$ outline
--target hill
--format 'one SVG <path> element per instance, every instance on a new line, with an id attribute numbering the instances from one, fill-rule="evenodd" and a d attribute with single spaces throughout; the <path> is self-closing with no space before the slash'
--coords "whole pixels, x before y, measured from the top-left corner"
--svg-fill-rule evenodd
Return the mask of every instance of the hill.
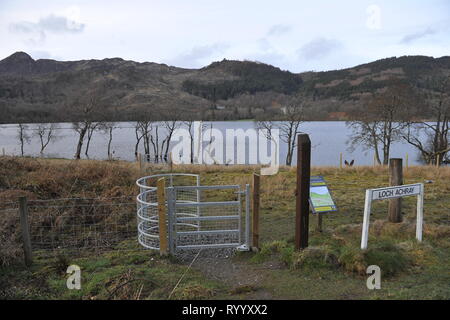
<path id="1" fill-rule="evenodd" d="M 0 123 L 58 121 L 74 121 L 77 113 L 75 106 L 80 97 L 84 97 L 95 88 L 101 88 L 102 107 L 99 120 L 137 120 L 145 117 L 153 119 L 172 118 L 191 118 L 213 120 L 234 120 L 246 118 L 276 117 L 280 112 L 284 99 L 301 92 L 310 96 L 313 107 L 311 117 L 316 120 L 333 119 L 345 119 L 348 112 L 361 107 L 363 98 L 388 86 L 396 79 L 401 79 L 418 88 L 428 88 L 431 78 L 450 74 L 450 57 L 435 58 L 422 56 L 408 56 L 384 59 L 347 69 L 323 72 L 292 73 L 267 64 L 249 61 L 224 60 L 199 69 L 188 69 L 147 62 L 141 63 L 115 58 L 99 60 L 59 61 L 48 59 L 35 60 L 24 52 L 17 52 L 0 61 Z"/>

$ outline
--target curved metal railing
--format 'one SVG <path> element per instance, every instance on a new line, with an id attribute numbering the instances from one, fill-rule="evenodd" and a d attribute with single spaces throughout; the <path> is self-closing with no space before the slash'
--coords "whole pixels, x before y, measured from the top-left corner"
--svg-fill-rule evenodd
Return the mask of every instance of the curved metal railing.
<path id="1" fill-rule="evenodd" d="M 166 187 L 183 186 L 200 186 L 200 176 L 195 174 L 173 173 L 168 174 L 159 174 L 142 177 L 135 182 L 140 189 L 140 192 L 136 199 L 137 200 L 138 240 L 141 245 L 146 248 L 155 250 L 159 250 L 159 225 L 158 204 L 156 183 L 161 178 L 165 178 L 166 183 Z M 200 202 L 200 192 L 197 190 L 193 192 L 187 192 L 180 196 L 177 202 L 188 203 Z M 200 217 L 200 208 L 195 208 L 195 210 L 186 210 L 186 212 L 177 212 L 177 216 L 196 217 Z M 190 227 L 199 228 L 199 222 L 186 224 L 186 227 Z M 165 200 L 167 207 L 167 198 Z"/>

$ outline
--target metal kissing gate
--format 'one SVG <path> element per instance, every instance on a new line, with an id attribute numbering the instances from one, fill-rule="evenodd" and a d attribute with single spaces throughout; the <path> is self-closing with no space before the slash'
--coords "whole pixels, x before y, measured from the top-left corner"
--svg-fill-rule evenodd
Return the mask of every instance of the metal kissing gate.
<path id="1" fill-rule="evenodd" d="M 148 249 L 159 250 L 163 253 L 166 249 L 171 253 L 182 250 L 209 248 L 236 248 L 243 251 L 249 250 L 250 232 L 250 189 L 248 184 L 243 191 L 240 185 L 201 186 L 199 176 L 194 174 L 160 174 L 141 178 L 136 181 L 141 191 L 137 197 L 138 240 L 141 245 Z"/>

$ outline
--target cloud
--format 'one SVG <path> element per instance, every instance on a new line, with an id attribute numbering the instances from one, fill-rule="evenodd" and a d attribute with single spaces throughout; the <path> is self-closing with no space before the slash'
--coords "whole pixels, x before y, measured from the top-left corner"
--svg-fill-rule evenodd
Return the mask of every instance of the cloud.
<path id="1" fill-rule="evenodd" d="M 277 25 L 273 25 L 269 30 L 267 34 L 267 36 L 280 36 L 289 32 L 292 30 L 292 27 L 288 25 L 278 24 Z"/>
<path id="2" fill-rule="evenodd" d="M 78 33 L 83 31 L 85 26 L 84 24 L 76 22 L 77 21 L 67 19 L 66 17 L 61 16 L 57 16 L 52 14 L 44 18 L 39 20 L 38 24 L 43 30 L 56 33 Z"/>
<path id="3" fill-rule="evenodd" d="M 428 29 L 404 36 L 400 43 L 404 44 L 408 44 L 415 41 L 420 39 L 437 33 L 437 31 L 431 28 L 426 28 Z"/>
<path id="4" fill-rule="evenodd" d="M 327 56 L 334 51 L 340 49 L 342 46 L 341 42 L 333 39 L 318 38 L 309 42 L 300 48 L 297 52 L 302 58 L 309 60 L 319 59 L 323 58 Z"/>
<path id="5" fill-rule="evenodd" d="M 50 52 L 41 50 L 32 50 L 27 52 L 34 60 L 43 59 L 52 59 L 59 60 L 58 58 L 53 56 Z"/>
<path id="6" fill-rule="evenodd" d="M 61 34 L 68 33 L 80 33 L 84 31 L 85 25 L 83 24 L 67 18 L 63 16 L 59 16 L 51 14 L 41 19 L 37 22 L 23 21 L 15 23 L 10 23 L 9 28 L 10 32 L 20 34 L 26 35 L 25 42 L 31 45 L 40 45 L 44 43 L 46 38 L 47 33 L 57 33 Z"/>
<path id="7" fill-rule="evenodd" d="M 186 67 L 199 67 L 203 66 L 205 62 L 204 60 L 210 58 L 215 55 L 223 53 L 226 49 L 230 48 L 228 44 L 220 43 L 216 43 L 211 45 L 197 46 L 194 47 L 189 51 L 179 55 L 169 61 L 169 63 L 175 66 Z"/>

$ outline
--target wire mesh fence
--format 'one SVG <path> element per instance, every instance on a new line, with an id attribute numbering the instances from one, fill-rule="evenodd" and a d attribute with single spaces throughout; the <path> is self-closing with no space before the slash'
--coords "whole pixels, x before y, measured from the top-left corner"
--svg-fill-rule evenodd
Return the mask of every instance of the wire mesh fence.
<path id="1" fill-rule="evenodd" d="M 100 199 L 76 198 L 44 200 L 28 200 L 26 204 L 27 210 L 28 226 L 33 254 L 46 255 L 52 255 L 57 252 L 69 252 L 77 254 L 90 253 L 98 251 L 121 250 L 138 250 L 142 249 L 136 240 L 136 206 L 133 197 L 101 198 Z M 5 263 L 8 254 L 17 256 L 22 249 L 22 233 L 20 227 L 20 209 L 18 203 L 1 203 L 0 208 L 0 219 L 2 248 L 0 252 L 1 262 Z"/>

